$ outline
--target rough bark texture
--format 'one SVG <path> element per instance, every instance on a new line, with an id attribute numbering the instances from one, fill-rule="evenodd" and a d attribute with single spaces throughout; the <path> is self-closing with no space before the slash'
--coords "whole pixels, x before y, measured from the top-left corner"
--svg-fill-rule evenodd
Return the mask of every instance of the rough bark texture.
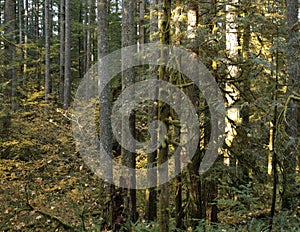
<path id="1" fill-rule="evenodd" d="M 145 215 L 146 219 L 150 221 L 154 221 L 156 219 L 157 215 L 157 194 L 156 187 L 151 187 L 153 188 L 146 189 L 146 200 Z M 150 0 L 150 42 L 155 42 L 158 38 L 154 36 L 158 31 L 158 23 L 157 4 L 157 0 Z M 147 160 L 148 166 L 149 168 L 153 168 L 156 164 L 157 158 L 157 151 L 153 151 L 153 152 L 147 155 Z M 157 115 L 158 113 L 156 104 L 153 104 L 151 108 L 150 110 L 149 108 L 149 121 L 152 120 L 157 120 Z M 148 173 L 148 182 L 151 182 L 153 186 L 155 186 L 157 182 L 157 175 L 152 176 Z M 157 74 L 155 70 L 154 72 L 154 67 L 151 67 L 152 74 L 154 79 L 157 79 Z M 156 89 L 153 94 L 156 96 L 158 95 L 158 91 Z M 153 139 L 157 140 L 157 138 Z"/>
<path id="2" fill-rule="evenodd" d="M 123 0 L 122 15 L 122 47 L 125 47 L 136 44 L 136 26 L 135 22 L 136 6 L 136 1 L 132 0 Z M 137 219 L 136 202 L 135 177 L 136 179 L 134 172 L 131 177 L 130 184 L 129 182 L 131 188 L 124 192 L 125 196 L 125 204 L 124 202 L 125 210 L 124 215 L 126 215 L 130 221 L 135 222 Z M 130 86 L 134 84 L 135 78 L 135 73 L 134 68 L 129 68 L 122 73 L 122 88 L 123 90 Z M 122 160 L 123 164 L 131 168 L 135 168 L 136 164 L 135 153 L 122 149 Z M 129 124 L 132 135 L 135 137 L 135 117 L 136 116 L 132 115 L 129 120 Z M 131 61 L 126 60 L 122 60 L 122 65 L 126 65 L 126 63 Z M 131 95 L 134 99 L 134 91 Z M 134 59 L 134 57 L 131 58 Z"/>
<path id="3" fill-rule="evenodd" d="M 175 157 L 175 166 L 176 172 L 180 173 L 175 177 L 175 220 L 176 228 L 181 229 L 185 228 L 184 227 L 183 219 L 184 215 L 182 203 L 182 180 L 180 171 L 181 169 L 181 161 L 179 157 Z M 179 19 L 181 15 L 182 8 L 181 4 L 181 0 L 176 0 L 176 6 L 174 18 L 175 30 L 175 43 L 178 47 L 181 43 L 181 27 Z M 184 136 L 183 134 L 186 127 L 182 127 L 181 130 L 181 135 Z M 182 153 L 187 151 L 185 147 L 184 146 L 181 151 Z M 180 73 L 178 73 L 179 75 L 174 79 L 179 80 L 180 80 Z M 176 58 L 178 59 L 179 63 L 181 63 L 180 57 Z M 173 114 L 172 117 L 173 119 Z"/>
<path id="4" fill-rule="evenodd" d="M 100 96 L 100 139 L 104 149 L 105 149 L 106 153 L 112 156 L 112 133 L 110 116 L 111 112 L 110 86 L 111 85 L 107 85 L 103 90 Z M 98 61 L 103 57 L 108 54 L 108 17 L 107 0 L 97 0 L 98 24 Z M 116 224 L 115 206 L 115 199 L 113 198 L 114 192 L 114 186 L 107 184 L 107 198 L 108 206 L 107 204 L 108 218 L 109 224 L 115 229 L 116 227 L 115 222 Z M 98 66 L 99 70 L 98 71 L 99 75 L 101 73 L 106 76 L 100 76 L 100 86 L 102 78 L 109 78 L 109 69 L 101 66 L 99 61 Z M 89 10 L 88 23 L 90 26 L 91 19 L 91 15 L 92 0 L 88 0 L 89 4 Z M 108 176 L 112 177 L 112 164 L 108 164 Z M 90 54 L 88 53 L 87 64 L 89 65 L 89 59 Z M 90 42 L 88 42 L 88 46 L 90 46 Z M 88 31 L 88 35 L 90 34 Z"/>
<path id="5" fill-rule="evenodd" d="M 159 186 L 159 226 L 161 232 L 165 232 L 169 231 L 169 196 L 168 183 L 164 183 Z M 160 29 L 160 42 L 163 44 L 170 44 L 170 27 L 171 5 L 171 0 L 163 0 L 162 9 L 162 17 Z M 158 151 L 158 163 L 159 165 L 167 161 L 168 157 L 168 144 L 166 140 Z M 158 116 L 159 120 L 163 121 L 169 117 L 170 111 L 170 107 L 159 103 Z M 169 82 L 169 76 L 165 66 L 159 66 L 159 79 Z M 166 169 L 158 168 L 158 176 L 159 180 L 167 178 L 168 174 L 168 170 Z M 165 60 L 168 52 L 163 49 L 161 52 L 161 59 Z"/>

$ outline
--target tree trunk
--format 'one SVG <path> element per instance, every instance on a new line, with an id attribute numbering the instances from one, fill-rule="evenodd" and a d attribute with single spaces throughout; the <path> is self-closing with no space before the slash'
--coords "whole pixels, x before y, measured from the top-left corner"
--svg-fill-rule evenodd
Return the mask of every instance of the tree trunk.
<path id="1" fill-rule="evenodd" d="M 276 144 L 276 140 L 277 128 L 276 128 L 278 116 L 278 106 L 276 105 L 275 104 L 273 118 L 271 123 L 270 132 L 269 151 L 270 149 L 268 160 L 268 175 L 269 173 L 269 166 L 271 166 L 271 174 L 273 175 L 272 198 L 270 213 L 269 222 L 269 230 L 272 231 L 273 221 L 275 214 L 276 205 L 277 193 L 278 173 L 277 166 L 278 161 L 277 160 L 277 154 L 275 148 Z M 275 61 L 275 90 L 273 96 L 274 103 L 278 101 L 279 77 L 279 50 L 277 46 L 276 50 Z M 279 29 L 277 26 L 277 35 L 276 33 L 277 39 L 279 36 Z M 272 71 L 270 76 L 274 76 L 274 71 Z M 272 37 L 272 43 L 274 40 L 272 35 Z"/>
<path id="2" fill-rule="evenodd" d="M 70 0 L 65 0 L 65 61 L 64 80 L 64 108 L 65 110 L 69 108 L 70 104 L 70 100 L 71 82 L 71 72 L 70 74 L 71 68 L 71 20 L 70 10 L 71 12 L 70 5 Z"/>
<path id="3" fill-rule="evenodd" d="M 39 2 L 38 0 L 34 0 L 32 1 L 33 7 L 32 11 L 33 11 L 32 15 L 34 24 L 34 40 L 35 44 L 38 44 L 38 42 L 40 34 L 40 30 L 39 13 L 40 9 Z M 41 66 L 38 62 L 36 69 L 35 70 L 35 76 L 37 84 L 38 84 L 37 89 L 40 90 L 41 88 L 41 81 L 42 79 L 40 78 L 41 70 Z M 37 46 L 35 49 L 35 53 L 34 58 L 35 60 L 39 60 L 41 58 L 40 55 L 39 49 Z M 44 81 L 42 85 L 44 86 Z"/>
<path id="4" fill-rule="evenodd" d="M 250 180 L 250 176 L 249 172 L 248 163 L 252 161 L 251 158 L 253 157 L 245 157 L 247 153 L 248 152 L 246 151 L 251 149 L 251 144 L 249 144 L 249 142 L 247 132 L 250 127 L 249 122 L 250 124 L 250 107 L 249 103 L 246 98 L 245 101 L 243 105 L 243 107 L 240 113 L 242 121 L 243 130 L 241 135 L 240 136 L 244 141 L 243 140 L 244 147 L 243 145 L 243 150 L 247 152 L 242 152 L 241 156 L 239 157 L 240 169 L 240 179 L 244 182 L 242 183 L 247 184 Z M 243 95 L 248 97 L 251 95 L 250 88 L 250 82 L 249 78 L 250 74 L 250 69 L 251 65 L 249 62 L 249 55 L 248 57 L 249 51 L 250 39 L 251 33 L 250 28 L 250 24 L 246 24 L 244 31 L 243 40 L 243 47 L 245 64 L 249 64 L 244 66 L 243 70 L 244 74 L 244 79 L 245 77 L 243 88 Z"/>
<path id="5" fill-rule="evenodd" d="M 206 122 L 203 120 L 200 122 L 202 127 L 201 132 L 202 141 L 199 141 L 197 152 L 196 152 L 188 169 L 189 181 L 189 190 L 190 192 L 189 197 L 193 203 L 189 213 L 192 219 L 205 219 L 206 213 L 206 200 L 204 196 L 207 191 L 203 186 L 205 182 L 204 182 L 199 174 L 199 169 L 202 158 L 202 151 L 207 143 L 207 137 L 208 131 L 205 126 Z M 198 15 L 199 11 L 197 2 L 191 2 L 188 6 L 188 14 L 187 37 L 190 45 L 190 49 L 199 55 L 199 49 L 196 45 L 197 42 L 196 35 L 197 37 L 196 30 L 198 23 Z M 197 105 L 197 101 L 201 100 L 200 101 L 200 107 L 204 109 L 206 105 L 205 100 L 199 94 L 195 86 L 190 86 L 187 91 L 194 105 Z M 205 111 L 200 111 L 198 115 L 202 115 L 201 118 L 206 118 L 207 116 Z M 196 226 L 198 222 L 193 220 L 192 225 Z M 200 143 L 204 145 L 201 146 L 202 149 L 200 149 Z"/>
<path id="6" fill-rule="evenodd" d="M 182 229 L 184 228 L 183 217 L 184 215 L 182 203 L 182 188 L 181 167 L 181 162 L 179 157 L 175 157 L 175 166 L 176 172 L 180 173 L 175 177 L 175 220 L 176 228 Z M 181 4 L 181 0 L 176 0 L 176 6 L 174 18 L 175 30 L 175 43 L 178 47 L 181 43 L 181 27 L 179 19 L 181 15 L 182 8 Z M 179 81 L 180 73 L 176 73 L 177 76 L 179 74 L 179 76 L 172 78 Z M 186 128 L 182 127 L 181 130 L 181 134 L 184 134 Z M 186 147 L 182 147 L 181 153 L 182 152 L 186 152 Z M 178 63 L 181 63 L 181 57 L 178 57 Z"/>
<path id="7" fill-rule="evenodd" d="M 159 227 L 161 232 L 169 232 L 169 197 L 168 182 L 159 186 Z M 162 9 L 162 17 L 160 31 L 160 43 L 165 44 L 170 44 L 171 40 L 170 39 L 171 1 L 171 0 L 163 0 Z M 164 142 L 158 151 L 158 164 L 160 165 L 167 161 L 168 157 L 168 144 L 166 140 Z M 158 110 L 158 120 L 164 121 L 169 117 L 170 111 L 170 107 L 161 103 L 160 102 Z M 169 77 L 165 66 L 161 65 L 159 68 L 159 79 L 165 81 L 169 82 Z M 168 169 L 158 168 L 158 175 L 159 181 L 163 179 L 168 179 Z M 164 62 L 167 56 L 167 55 L 165 50 L 161 50 L 161 58 Z M 159 95 L 162 94 L 159 89 Z"/>
<path id="8" fill-rule="evenodd" d="M 59 91 L 59 96 L 61 103 L 64 103 L 64 81 L 65 63 L 65 0 L 60 0 L 60 67 L 60 72 Z"/>
<path id="9" fill-rule="evenodd" d="M 287 114 L 286 118 L 288 123 L 286 126 L 286 131 L 290 138 L 290 142 L 285 155 L 283 163 L 283 182 L 282 205 L 283 210 L 291 210 L 296 209 L 297 205 L 296 195 L 297 193 L 295 177 L 296 167 L 297 144 L 298 138 L 297 140 L 298 116 L 298 105 L 295 100 L 291 100 L 288 106 Z M 299 59 L 297 59 L 297 54 L 299 51 L 299 46 L 297 38 L 299 34 L 298 30 L 294 30 L 295 25 L 298 23 L 298 0 L 287 0 L 287 9 L 286 13 L 287 21 L 287 53 L 286 51 L 287 63 L 288 86 L 287 95 L 289 96 L 295 93 L 299 92 Z"/>
<path id="10" fill-rule="evenodd" d="M 28 49 L 27 47 L 28 43 L 28 11 L 29 5 L 28 0 L 25 0 L 24 18 L 24 50 L 23 48 L 24 54 L 24 58 L 23 73 L 26 74 L 27 70 L 27 65 Z"/>
<path id="11" fill-rule="evenodd" d="M 85 72 L 88 76 L 89 74 L 90 65 L 91 57 L 91 22 L 92 4 L 92 0 L 87 0 L 87 13 L 86 11 L 87 17 L 87 21 L 86 40 L 86 61 L 84 67 L 85 65 Z M 102 26 L 99 21 L 98 19 L 98 49 L 99 49 L 100 42 L 99 40 L 103 41 L 103 38 L 100 38 L 102 35 L 107 37 L 108 35 L 107 30 L 108 25 L 107 24 L 107 20 L 103 22 L 102 16 L 101 19 L 100 17 Z M 105 48 L 102 49 L 106 52 L 104 54 L 98 52 L 98 59 L 102 57 L 108 53 L 108 44 L 104 45 L 101 41 L 101 45 Z M 89 93 L 89 86 L 88 82 L 89 78 L 87 78 L 87 82 L 86 95 L 88 99 Z M 103 8 L 102 4 L 107 4 L 106 2 L 102 3 L 100 1 L 99 5 L 100 9 L 98 8 L 97 7 L 98 11 L 103 11 L 102 6 Z M 107 14 L 106 10 L 105 12 L 101 12 L 101 14 L 107 15 Z M 102 30 L 106 30 L 107 31 L 102 31 Z M 105 41 L 105 42 L 109 43 L 106 41 Z M 104 28 L 105 28 L 107 29 L 103 29 Z"/>
<path id="12" fill-rule="evenodd" d="M 9 91 L 6 91 L 5 97 L 6 97 L 9 102 L 10 99 L 12 111 L 13 110 L 15 110 L 15 92 L 16 76 L 15 67 L 13 63 L 11 63 L 15 58 L 16 53 L 15 51 L 16 49 L 14 45 L 15 41 L 15 29 L 16 5 L 16 1 L 14 0 L 7 0 L 5 3 L 4 15 L 5 25 L 4 29 L 6 38 L 10 42 L 5 44 L 5 48 L 7 51 L 6 55 L 7 55 L 5 63 L 6 66 L 7 64 L 7 69 L 5 75 L 5 77 L 9 80 L 11 80 L 11 86 Z"/>
<path id="13" fill-rule="evenodd" d="M 132 0 L 123 0 L 122 13 L 122 47 L 125 47 L 136 44 L 136 26 L 135 22 L 136 8 L 136 1 Z M 131 177 L 130 183 L 126 183 L 131 187 L 123 192 L 125 196 L 124 208 L 125 206 L 124 213 L 128 218 L 127 222 L 131 221 L 135 223 L 137 219 L 136 202 L 135 175 L 134 173 Z M 123 90 L 130 86 L 134 84 L 135 80 L 135 72 L 134 68 L 129 68 L 122 73 L 122 88 Z M 136 165 L 135 152 L 130 152 L 122 148 L 122 160 L 123 164 L 129 167 L 134 169 Z M 132 115 L 129 120 L 129 126 L 133 137 L 135 138 L 135 117 L 136 116 Z M 122 60 L 122 65 L 126 65 L 127 60 Z M 134 99 L 134 91 L 130 95 Z M 130 227 L 130 223 L 128 223 L 128 227 Z M 129 103 L 132 100 L 128 99 Z M 121 127 L 124 127 L 123 122 Z M 131 58 L 134 59 L 134 57 Z"/>
<path id="14" fill-rule="evenodd" d="M 84 65 L 83 58 L 84 56 L 82 55 L 83 51 L 83 45 L 82 32 L 80 28 L 78 28 L 77 32 L 79 36 L 77 37 L 78 39 L 78 51 L 77 49 L 78 55 L 77 54 L 78 60 L 78 70 L 80 80 L 84 75 L 83 63 Z M 81 25 L 83 22 L 83 12 L 84 10 L 83 3 L 84 2 L 80 1 L 79 14 L 78 20 L 78 24 Z"/>
<path id="15" fill-rule="evenodd" d="M 51 92 L 51 88 L 50 69 L 50 29 L 49 10 L 49 0 L 45 0 L 44 4 L 45 12 L 45 54 L 45 98 L 46 104 L 49 103 L 49 95 Z"/>
<path id="16" fill-rule="evenodd" d="M 153 221 L 156 219 L 157 215 L 157 192 L 156 187 L 151 187 L 153 188 L 146 189 L 146 203 L 145 216 L 148 221 Z M 150 0 L 150 42 L 152 42 L 156 41 L 155 37 L 154 36 L 156 32 L 157 34 L 158 29 L 158 25 L 157 4 L 157 0 Z M 148 167 L 151 168 L 156 167 L 157 151 L 153 151 L 153 152 L 147 155 L 147 159 Z M 149 121 L 152 120 L 157 120 L 157 116 L 158 112 L 157 109 L 157 105 L 153 104 L 151 108 L 150 110 L 149 108 Z M 157 175 L 153 176 L 152 177 L 149 173 L 148 176 L 148 180 L 149 184 L 152 181 L 151 185 L 156 186 L 157 182 Z M 150 71 L 152 72 L 153 78 L 157 79 L 157 75 L 154 71 L 153 73 L 154 67 L 150 67 Z M 154 98 L 158 95 L 157 91 L 154 91 Z M 157 142 L 157 138 L 153 138 L 156 140 Z"/>
<path id="17" fill-rule="evenodd" d="M 111 106 L 110 91 L 111 93 L 110 85 L 107 85 L 103 90 L 100 96 L 100 139 L 104 149 L 112 158 L 112 132 L 110 116 L 111 112 Z M 98 34 L 98 61 L 102 58 L 108 54 L 108 15 L 107 0 L 97 0 Z M 113 197 L 114 191 L 114 186 L 108 183 L 107 192 L 107 199 L 108 205 L 107 207 L 109 224 L 115 229 L 116 216 L 114 213 L 114 201 Z M 109 69 L 106 67 L 102 67 L 100 62 L 98 62 L 98 73 L 101 73 L 107 76 L 103 77 L 100 76 L 100 78 L 108 78 L 109 73 Z M 91 22 L 92 0 L 88 0 L 88 9 L 89 13 L 88 20 L 88 26 Z M 108 164 L 109 173 L 108 176 L 112 177 L 112 166 Z M 90 56 L 90 52 L 88 52 L 87 57 L 87 65 L 89 65 Z M 90 39 L 88 35 L 88 46 L 90 46 Z M 90 31 L 90 28 L 87 29 Z M 87 50 L 90 51 L 90 49 Z M 100 80 L 101 85 L 101 79 Z"/>
<path id="18" fill-rule="evenodd" d="M 237 60 L 238 56 L 238 31 L 236 5 L 238 4 L 238 0 L 231 0 L 226 6 L 226 47 L 228 62 L 227 68 L 228 74 L 227 78 L 230 80 L 235 80 L 238 76 L 238 66 L 235 64 Z M 226 101 L 226 105 L 228 108 L 228 117 L 234 121 L 237 114 L 238 116 L 238 108 L 234 107 L 233 106 L 237 100 L 238 94 L 237 88 L 232 83 L 226 82 L 225 87 L 226 94 L 225 95 Z M 225 142 L 228 147 L 231 147 L 235 136 L 236 132 L 234 125 L 226 118 L 226 135 Z M 229 165 L 236 170 L 236 158 L 232 157 L 229 150 L 227 148 L 224 161 L 225 165 Z"/>
<path id="19" fill-rule="evenodd" d="M 22 14 L 24 9 L 23 0 L 19 0 L 18 3 L 18 13 L 19 35 L 19 56 L 21 61 L 23 61 L 24 56 L 23 55 L 23 16 Z M 22 76 L 23 72 L 23 66 L 21 66 L 20 69 L 20 77 Z"/>

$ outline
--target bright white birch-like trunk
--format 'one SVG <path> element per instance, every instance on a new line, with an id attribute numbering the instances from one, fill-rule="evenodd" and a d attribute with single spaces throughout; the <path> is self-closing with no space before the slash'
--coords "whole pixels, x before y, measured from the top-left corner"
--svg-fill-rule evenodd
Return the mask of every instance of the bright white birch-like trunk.
<path id="1" fill-rule="evenodd" d="M 226 47 L 228 62 L 227 71 L 228 69 L 228 80 L 235 80 L 238 76 L 238 67 L 236 63 L 238 56 L 238 30 L 237 19 L 238 15 L 237 14 L 235 5 L 238 5 L 238 0 L 231 0 L 226 6 Z M 228 110 L 227 111 L 227 117 L 234 121 L 238 120 L 239 116 L 239 109 L 233 106 L 239 95 L 238 91 L 234 85 L 227 82 L 225 85 L 226 96 Z M 236 134 L 236 132 L 232 124 L 226 119 L 226 135 L 225 141 L 228 146 L 232 146 L 231 145 Z M 230 160 L 228 154 L 225 154 L 224 161 L 225 165 L 236 165 L 234 164 L 230 164 Z"/>

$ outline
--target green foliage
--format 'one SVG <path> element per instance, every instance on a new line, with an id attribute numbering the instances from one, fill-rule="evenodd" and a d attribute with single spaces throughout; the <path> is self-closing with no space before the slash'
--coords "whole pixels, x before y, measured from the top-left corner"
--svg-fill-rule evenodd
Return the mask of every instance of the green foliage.
<path id="1" fill-rule="evenodd" d="M 239 43 L 237 59 L 229 59 L 226 49 L 226 21 L 225 2 L 217 1 L 212 5 L 202 1 L 196 3 L 200 5 L 198 23 L 195 27 L 195 38 L 192 42 L 186 35 L 188 24 L 188 11 L 191 0 L 181 1 L 182 13 L 179 19 L 181 32 L 181 46 L 197 53 L 200 59 L 211 72 L 221 88 L 230 83 L 239 90 L 238 100 L 235 106 L 240 109 L 241 114 L 245 105 L 249 105 L 249 122 L 245 123 L 244 119 L 231 123 L 236 133 L 231 146 L 225 146 L 232 162 L 230 166 L 223 165 L 221 157 L 213 168 L 203 176 L 197 176 L 196 180 L 201 182 L 201 201 L 204 202 L 206 218 L 202 219 L 191 218 L 191 212 L 197 208 L 197 198 L 191 194 L 191 185 L 187 169 L 182 172 L 182 185 L 184 220 L 184 229 L 175 229 L 175 182 L 171 181 L 169 186 L 170 198 L 169 210 L 171 231 L 269 231 L 271 198 L 272 198 L 271 178 L 268 174 L 268 157 L 273 152 L 270 145 L 270 135 L 276 127 L 274 150 L 277 154 L 278 192 L 282 193 L 285 187 L 282 183 L 284 161 L 289 158 L 289 146 L 295 142 L 299 152 L 300 148 L 300 140 L 292 140 L 285 131 L 288 124 L 285 119 L 289 99 L 287 93 L 288 79 L 286 54 L 294 54 L 297 61 L 298 54 L 293 49 L 286 51 L 288 45 L 286 41 L 287 32 L 284 2 L 276 1 L 261 2 L 245 1 L 236 6 Z M 43 1 L 37 0 L 39 11 L 32 7 L 29 12 L 28 33 L 28 41 L 21 51 L 18 43 L 6 40 L 4 33 L 0 39 L 0 203 L 0 231 L 103 231 L 109 229 L 108 220 L 109 203 L 107 199 L 107 186 L 87 168 L 76 150 L 70 123 L 71 112 L 61 110 L 57 94 L 59 85 L 59 22 L 52 22 L 51 49 L 51 73 L 53 92 L 47 105 L 44 100 L 45 42 L 43 27 Z M 87 30 L 91 31 L 92 54 L 95 62 L 97 58 L 96 4 L 93 4 L 91 26 L 86 23 L 86 1 L 74 0 L 72 4 L 72 33 L 71 37 L 72 57 L 72 93 L 74 93 L 85 72 L 86 51 L 84 46 Z M 281 200 L 278 196 L 273 221 L 273 231 L 300 231 L 299 206 L 292 212 L 280 212 Z M 110 1 L 109 32 L 109 53 L 121 48 L 121 1 Z M 138 193 L 138 209 L 140 217 L 136 223 L 126 222 L 122 227 L 130 227 L 132 231 L 159 231 L 158 221 L 150 222 L 144 220 L 144 207 L 146 203 L 143 191 Z M 144 141 L 148 139 L 148 114 L 152 102 L 143 102 L 135 109 L 137 133 L 137 140 Z M 200 91 L 188 89 L 190 79 L 171 73 L 174 82 L 193 97 L 200 95 Z M 168 146 L 171 156 L 179 140 L 179 135 L 174 132 L 181 126 L 175 116 L 169 121 L 175 126 L 169 130 L 174 136 L 168 141 L 173 144 Z M 206 107 L 197 102 L 197 112 L 201 121 L 200 130 L 207 129 L 209 118 Z M 122 91 L 120 74 L 111 81 L 111 97 L 114 102 Z M 138 81 L 153 77 L 147 66 L 136 68 Z M 147 168 L 147 154 L 141 153 L 136 156 L 137 168 Z M 209 218 L 212 205 L 218 206 L 218 223 L 212 223 Z M 7 44 L 14 46 L 16 49 L 15 60 L 7 60 Z M 239 75 L 235 78 L 229 77 L 228 65 L 238 66 Z M 211 184 L 216 182 L 218 189 L 216 199 L 211 199 Z M 120 161 L 120 146 L 113 143 L 115 160 Z M 12 110 L 11 90 L 15 90 L 16 109 Z M 146 30 L 148 35 L 150 30 L 149 12 L 146 12 Z M 250 30 L 248 48 L 245 47 L 247 26 Z M 94 116 L 99 131 L 98 104 Z M 15 84 L 8 78 L 13 70 L 16 75 Z M 58 14 L 59 0 L 55 0 L 53 10 Z M 35 17 L 38 17 L 39 35 L 36 35 Z M 299 102 L 299 93 L 288 93 L 292 96 Z M 299 174 L 295 179 L 295 189 L 299 188 Z M 171 23 L 173 37 L 175 33 L 174 22 Z M 295 43 L 299 38 L 298 34 L 290 42 Z M 5 8 L 1 0 L 1 16 Z M 206 149 L 201 146 L 200 157 Z M 25 60 L 24 50 L 28 52 Z M 22 69 L 26 63 L 26 72 Z M 275 115 L 275 108 L 280 113 Z M 166 149 L 166 142 L 161 146 Z M 278 124 L 272 125 L 276 119 Z M 0 30 L 5 30 L 2 24 Z M 298 201 L 296 195 L 294 202 Z"/>

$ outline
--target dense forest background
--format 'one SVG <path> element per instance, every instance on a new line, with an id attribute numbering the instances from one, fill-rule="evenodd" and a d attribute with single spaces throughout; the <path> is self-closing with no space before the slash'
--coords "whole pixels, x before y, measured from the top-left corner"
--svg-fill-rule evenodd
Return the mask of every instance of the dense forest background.
<path id="1" fill-rule="evenodd" d="M 300 17 L 298 0 L 275 1 L 224 0 L 122 0 L 0 0 L 0 181 L 0 231 L 7 231 L 172 231 L 300 231 L 300 178 L 299 174 L 300 164 L 300 88 L 299 41 Z M 110 127 L 110 108 L 123 90 L 134 83 L 149 78 L 154 78 L 167 81 L 177 86 L 191 99 L 198 115 L 201 138 L 195 155 L 186 169 L 168 183 L 144 190 L 124 189 L 105 182 L 95 175 L 82 159 L 77 149 L 72 133 L 72 105 L 78 85 L 92 66 L 102 57 L 123 47 L 150 42 L 175 45 L 194 53 L 207 67 L 222 91 L 227 112 L 224 144 L 214 165 L 206 172 L 200 175 L 198 170 L 209 140 L 212 122 L 208 105 L 198 88 L 186 76 L 162 66 L 140 66 L 129 69 L 114 78 L 101 96 L 97 116 L 99 131 L 107 150 L 115 160 L 133 168 L 144 168 L 160 164 L 173 155 L 181 131 L 177 116 L 172 109 L 161 102 L 144 102 L 130 119 L 131 130 L 137 140 L 142 141 L 149 139 L 148 129 L 149 119 L 159 119 L 165 122 L 168 132 L 167 139 L 163 146 L 151 154 L 131 153 L 122 148 L 113 138 Z"/>

